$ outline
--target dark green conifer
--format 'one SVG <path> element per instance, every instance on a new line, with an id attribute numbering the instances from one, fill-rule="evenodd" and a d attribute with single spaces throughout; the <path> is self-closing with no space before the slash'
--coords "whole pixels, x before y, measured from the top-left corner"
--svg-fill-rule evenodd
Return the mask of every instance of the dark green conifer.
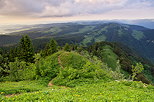
<path id="1" fill-rule="evenodd" d="M 58 46 L 57 42 L 53 39 L 51 39 L 49 43 L 46 44 L 45 49 L 43 52 L 44 53 L 43 56 L 47 56 L 52 54 L 58 51 Z"/>
<path id="2" fill-rule="evenodd" d="M 31 40 L 28 35 L 24 36 L 23 36 L 20 41 L 19 44 L 18 49 L 19 55 L 19 59 L 23 61 L 29 62 L 33 62 L 34 58 L 33 59 L 34 54 L 34 50 Z"/>

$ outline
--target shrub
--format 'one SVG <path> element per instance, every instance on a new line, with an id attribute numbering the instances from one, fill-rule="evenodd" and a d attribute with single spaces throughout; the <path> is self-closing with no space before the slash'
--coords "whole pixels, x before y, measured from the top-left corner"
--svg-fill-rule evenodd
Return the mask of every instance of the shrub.
<path id="1" fill-rule="evenodd" d="M 34 79 L 36 74 L 36 69 L 35 65 L 31 63 L 27 63 L 23 61 L 18 61 L 20 60 L 16 59 L 15 62 L 10 62 L 9 65 L 9 69 L 10 67 L 9 73 L 8 80 L 15 81 L 25 80 Z"/>
<path id="2" fill-rule="evenodd" d="M 38 78 L 43 77 L 49 80 L 50 80 L 55 77 L 57 76 L 57 74 L 59 71 L 60 65 L 59 67 L 58 61 L 58 57 L 61 52 L 58 52 L 50 56 L 48 56 L 39 60 L 36 64 L 36 72 L 37 76 L 36 77 Z"/>
<path id="3" fill-rule="evenodd" d="M 136 63 L 136 66 L 132 66 L 132 80 L 134 80 L 135 79 L 137 74 L 141 73 L 144 69 L 142 64 L 140 63 Z"/>

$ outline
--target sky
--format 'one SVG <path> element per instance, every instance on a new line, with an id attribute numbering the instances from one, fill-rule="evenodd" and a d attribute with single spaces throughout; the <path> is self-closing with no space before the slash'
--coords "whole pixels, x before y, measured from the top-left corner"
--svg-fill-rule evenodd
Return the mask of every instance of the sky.
<path id="1" fill-rule="evenodd" d="M 0 24 L 30 24 L 39 23 L 60 22 L 75 21 L 84 20 L 101 20 L 122 19 L 154 19 L 154 0 L 0 0 Z"/>

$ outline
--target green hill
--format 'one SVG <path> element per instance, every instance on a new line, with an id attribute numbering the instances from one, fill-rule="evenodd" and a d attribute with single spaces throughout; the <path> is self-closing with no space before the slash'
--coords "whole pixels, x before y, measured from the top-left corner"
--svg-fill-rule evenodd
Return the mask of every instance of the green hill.
<path id="1" fill-rule="evenodd" d="M 44 78 L 46 77 L 47 78 L 52 81 L 50 83 L 57 85 L 74 86 L 80 85 L 84 85 L 86 83 L 92 83 L 96 82 L 100 80 L 108 81 L 113 79 L 111 75 L 109 75 L 109 71 L 106 70 L 107 66 L 95 57 L 93 58 L 88 59 L 85 57 L 75 52 L 68 52 L 60 51 L 39 61 L 39 62 L 37 65 L 38 75 Z M 88 55 L 87 56 L 88 58 Z"/>

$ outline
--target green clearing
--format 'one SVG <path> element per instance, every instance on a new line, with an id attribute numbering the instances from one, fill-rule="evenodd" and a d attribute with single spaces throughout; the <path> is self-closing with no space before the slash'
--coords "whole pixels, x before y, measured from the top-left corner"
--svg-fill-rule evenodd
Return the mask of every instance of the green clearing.
<path id="1" fill-rule="evenodd" d="M 62 31 L 63 30 L 58 27 L 53 27 L 47 31 L 44 31 L 44 33 L 51 33 L 49 32 L 56 34 Z"/>
<path id="2" fill-rule="evenodd" d="M 78 86 L 73 88 L 58 86 L 46 87 L 46 89 L 39 91 L 29 93 L 25 93 L 8 97 L 1 95 L 0 101 L 5 102 L 48 102 L 95 102 L 93 101 L 100 102 L 153 102 L 154 98 L 154 88 L 153 86 L 144 84 L 140 82 L 126 81 L 113 81 L 105 83 L 103 82 L 102 82 L 91 84 L 87 84 L 83 86 Z M 34 87 L 30 85 L 28 85 L 31 87 Z"/>
<path id="3" fill-rule="evenodd" d="M 112 48 L 108 45 L 104 46 L 103 47 L 102 56 L 104 63 L 107 63 L 108 67 L 112 68 L 115 72 L 117 65 L 118 67 L 117 63 L 118 57 L 113 51 Z"/>
<path id="4" fill-rule="evenodd" d="M 86 26 L 83 28 L 79 29 L 79 31 L 77 32 L 71 32 L 71 34 L 78 34 L 88 32 L 92 31 L 95 27 L 96 26 Z"/>
<path id="5" fill-rule="evenodd" d="M 95 42 L 99 42 L 104 41 L 106 40 L 106 36 L 105 35 L 101 35 L 101 36 L 95 38 Z"/>
<path id="6" fill-rule="evenodd" d="M 139 31 L 133 30 L 132 36 L 136 39 L 139 40 L 143 38 L 144 36 L 143 32 Z"/>
<path id="7" fill-rule="evenodd" d="M 92 32 L 94 33 L 90 35 L 87 35 L 83 38 L 85 38 L 82 42 L 82 43 L 85 47 L 87 44 L 92 42 L 93 38 L 96 38 L 94 39 L 96 43 L 97 42 L 105 41 L 106 40 L 106 36 L 101 34 L 104 30 L 106 32 L 108 27 L 105 27 L 100 30 L 98 32 L 97 30 Z M 100 35 L 98 37 L 94 37 L 97 35 Z M 83 31 L 82 29 L 81 31 Z M 88 26 L 87 25 L 87 27 L 88 27 Z M 92 29 L 91 28 L 91 30 L 92 30 Z"/>
<path id="8" fill-rule="evenodd" d="M 108 26 L 107 26 L 103 28 L 98 31 L 98 34 L 102 33 L 103 31 L 107 32 L 107 30 Z"/>
<path id="9" fill-rule="evenodd" d="M 85 36 L 85 38 L 82 42 L 82 43 L 85 47 L 87 44 L 92 42 L 93 36 Z"/>
<path id="10" fill-rule="evenodd" d="M 78 33 L 83 33 L 88 31 L 88 32 L 93 30 L 95 27 L 96 26 L 87 26 L 85 27 L 81 29 L 80 29 Z"/>
<path id="11" fill-rule="evenodd" d="M 120 28 L 118 31 L 118 34 L 120 37 L 125 34 L 125 31 L 124 30 Z"/>

